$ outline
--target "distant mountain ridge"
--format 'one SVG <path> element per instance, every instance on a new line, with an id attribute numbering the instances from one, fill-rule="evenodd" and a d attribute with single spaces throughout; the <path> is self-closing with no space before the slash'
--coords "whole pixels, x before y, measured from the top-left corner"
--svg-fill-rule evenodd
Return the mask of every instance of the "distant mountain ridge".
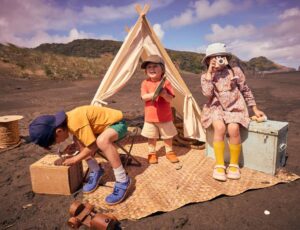
<path id="1" fill-rule="evenodd" d="M 79 39 L 66 44 L 42 44 L 35 48 L 21 48 L 11 44 L 6 45 L 0 44 L 0 75 L 23 77 L 43 77 L 63 79 L 76 79 L 90 77 L 99 77 L 99 75 L 104 75 L 110 64 L 120 48 L 123 42 L 118 41 L 87 39 Z M 201 62 L 205 54 L 185 51 L 178 51 L 166 49 L 172 60 L 181 71 L 197 73 L 203 72 L 206 68 Z M 240 66 L 247 72 L 251 74 L 264 71 L 293 71 L 294 69 L 279 65 L 264 57 L 253 58 L 246 63 L 234 55 L 231 61 L 231 66 Z"/>
<path id="2" fill-rule="evenodd" d="M 122 42 L 118 41 L 107 40 L 85 39 L 81 39 L 79 40 L 75 40 L 69 43 L 65 44 L 61 44 L 54 43 L 50 44 L 48 43 L 42 44 L 32 50 L 35 50 L 43 52 L 54 53 L 69 56 L 84 57 L 93 58 L 97 58 L 103 54 L 106 53 L 110 53 L 114 55 L 116 55 L 122 44 Z"/>

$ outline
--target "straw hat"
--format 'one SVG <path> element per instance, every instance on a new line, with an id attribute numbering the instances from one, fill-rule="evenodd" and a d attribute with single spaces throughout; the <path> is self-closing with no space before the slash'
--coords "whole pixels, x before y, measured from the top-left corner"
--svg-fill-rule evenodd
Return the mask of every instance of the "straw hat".
<path id="1" fill-rule="evenodd" d="M 206 54 L 202 61 L 202 63 L 205 63 L 207 58 L 215 56 L 226 56 L 229 62 L 232 56 L 231 53 L 227 52 L 226 49 L 226 45 L 222 43 L 213 43 L 209 45 L 208 46 L 206 50 Z"/>
<path id="2" fill-rule="evenodd" d="M 144 70 L 149 63 L 161 64 L 164 68 L 165 63 L 163 59 L 160 56 L 156 55 L 151 55 L 147 57 L 143 62 L 141 66 L 142 70 L 143 68 Z"/>

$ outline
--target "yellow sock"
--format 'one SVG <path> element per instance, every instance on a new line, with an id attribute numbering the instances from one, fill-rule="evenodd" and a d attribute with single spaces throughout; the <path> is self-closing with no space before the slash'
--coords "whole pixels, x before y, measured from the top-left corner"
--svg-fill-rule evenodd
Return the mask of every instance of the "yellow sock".
<path id="1" fill-rule="evenodd" d="M 216 161 L 216 165 L 223 165 L 224 167 L 224 152 L 225 146 L 224 141 L 219 141 L 217 142 L 213 142 L 213 146 L 215 154 Z M 220 168 L 217 168 L 217 171 L 221 173 L 225 172 L 224 169 Z"/>
<path id="2" fill-rule="evenodd" d="M 241 144 L 229 144 L 230 156 L 230 164 L 234 164 L 238 165 L 239 163 L 239 158 L 241 150 Z M 234 167 L 230 167 L 229 169 L 233 172 L 236 172 L 238 169 Z"/>

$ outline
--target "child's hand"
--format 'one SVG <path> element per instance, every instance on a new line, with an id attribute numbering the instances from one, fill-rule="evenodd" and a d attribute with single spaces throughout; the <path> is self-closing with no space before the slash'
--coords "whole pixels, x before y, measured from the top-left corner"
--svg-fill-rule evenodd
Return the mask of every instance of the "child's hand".
<path id="1" fill-rule="evenodd" d="M 216 68 L 216 60 L 215 58 L 211 58 L 209 62 L 209 66 L 207 71 L 206 78 L 208 80 L 212 80 L 212 77 L 213 69 Z"/>
<path id="2" fill-rule="evenodd" d="M 73 143 L 69 145 L 63 150 L 64 155 L 65 154 L 71 155 L 77 151 L 77 147 L 76 143 Z"/>
<path id="3" fill-rule="evenodd" d="M 158 95 L 164 98 L 168 96 L 169 95 L 166 89 L 162 89 L 160 94 Z"/>
<path id="4" fill-rule="evenodd" d="M 265 113 L 257 108 L 256 106 L 253 106 L 253 111 L 257 118 L 258 116 L 258 118 L 261 117 L 265 116 L 266 117 Z"/>
<path id="5" fill-rule="evenodd" d="M 214 68 L 216 68 L 216 58 L 212 58 L 211 57 L 209 66 L 208 71 L 210 73 L 212 73 Z"/>
<path id="6" fill-rule="evenodd" d="M 69 157 L 71 158 L 67 158 L 63 161 L 62 165 L 69 166 L 73 165 L 77 163 L 77 161 L 75 157 Z"/>

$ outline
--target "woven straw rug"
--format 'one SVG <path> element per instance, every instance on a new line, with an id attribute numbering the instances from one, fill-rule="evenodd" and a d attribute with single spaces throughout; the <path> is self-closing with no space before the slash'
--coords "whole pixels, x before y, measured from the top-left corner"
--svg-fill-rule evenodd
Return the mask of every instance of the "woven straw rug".
<path id="1" fill-rule="evenodd" d="M 163 142 L 158 142 L 158 149 L 159 163 L 155 165 L 149 165 L 147 162 L 147 140 L 140 136 L 136 138 L 132 153 L 142 163 L 142 167 L 130 166 L 127 167 L 127 172 L 134 180 L 134 187 L 125 201 L 115 206 L 110 206 L 105 204 L 105 197 L 111 193 L 114 185 L 114 179 L 112 170 L 109 164 L 100 158 L 105 171 L 105 175 L 102 180 L 104 186 L 100 186 L 96 191 L 90 194 L 84 194 L 84 201 L 88 201 L 94 205 L 98 211 L 115 215 L 119 220 L 126 219 L 139 219 L 159 211 L 168 212 L 176 209 L 190 203 L 207 201 L 223 194 L 229 196 L 234 196 L 242 193 L 248 190 L 269 187 L 279 183 L 287 183 L 300 178 L 300 176 L 280 170 L 276 176 L 270 175 L 246 168 L 241 168 L 242 178 L 237 181 L 218 182 L 212 178 L 212 172 L 214 164 L 214 160 L 206 157 L 204 151 L 179 147 L 173 147 L 180 159 L 180 164 L 172 164 L 165 158 L 164 153 Z"/>

